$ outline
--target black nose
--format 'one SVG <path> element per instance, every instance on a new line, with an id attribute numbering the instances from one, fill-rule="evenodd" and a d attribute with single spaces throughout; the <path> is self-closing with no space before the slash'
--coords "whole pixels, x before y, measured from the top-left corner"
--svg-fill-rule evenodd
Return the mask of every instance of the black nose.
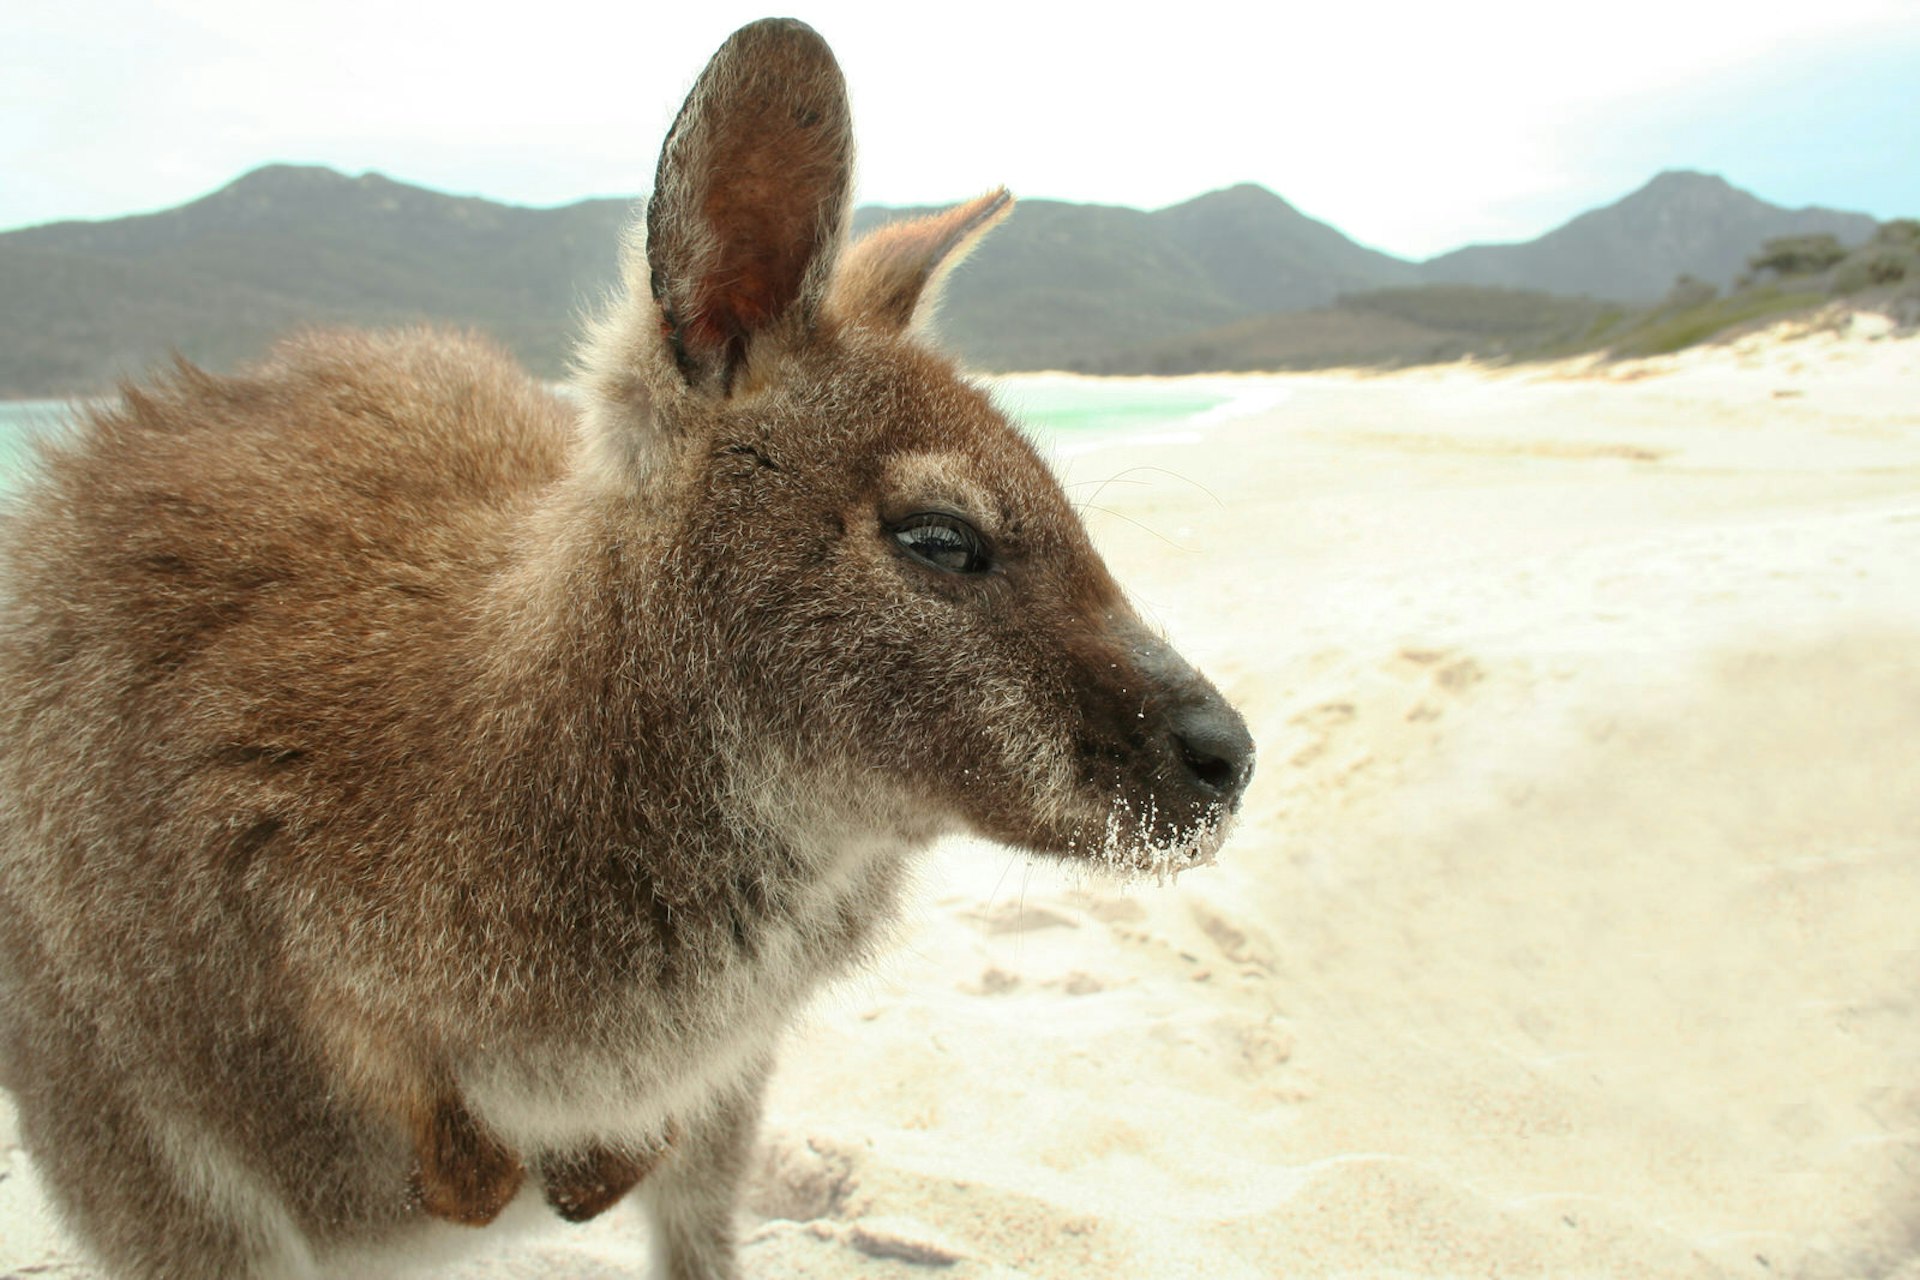
<path id="1" fill-rule="evenodd" d="M 1182 709 L 1172 717 L 1172 730 L 1180 761 L 1199 788 L 1218 799 L 1236 803 L 1252 776 L 1255 748 L 1242 717 L 1223 701 L 1215 698 Z"/>

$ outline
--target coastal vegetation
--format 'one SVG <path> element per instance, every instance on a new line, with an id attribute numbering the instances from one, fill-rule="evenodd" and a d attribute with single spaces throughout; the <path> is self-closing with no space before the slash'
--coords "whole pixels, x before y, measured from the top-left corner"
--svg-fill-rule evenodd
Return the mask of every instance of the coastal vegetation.
<path id="1" fill-rule="evenodd" d="M 1770 238 L 1748 261 L 1748 268 L 1725 297 L 1705 282 L 1683 277 L 1661 304 L 1637 316 L 1606 339 L 1609 349 L 1626 356 L 1665 354 L 1734 330 L 1846 299 L 1885 309 L 1907 325 L 1920 321 L 1920 219 L 1895 219 L 1878 226 L 1865 241 L 1850 248 L 1830 233 Z"/>

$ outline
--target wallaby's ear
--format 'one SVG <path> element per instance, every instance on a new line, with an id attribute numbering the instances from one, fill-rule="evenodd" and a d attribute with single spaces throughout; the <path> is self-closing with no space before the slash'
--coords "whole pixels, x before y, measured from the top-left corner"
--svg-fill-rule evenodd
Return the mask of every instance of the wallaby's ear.
<path id="1" fill-rule="evenodd" d="M 813 324 L 822 303 L 844 230 L 851 187 L 853 151 L 850 113 L 842 75 L 826 43 L 809 27 L 794 19 L 766 19 L 737 30 L 716 53 L 691 92 L 665 142 L 647 215 L 647 256 L 651 288 L 673 359 L 689 385 L 713 384 L 724 394 L 756 339 L 777 330 L 797 336 Z"/>
<path id="2" fill-rule="evenodd" d="M 995 226 L 1013 210 L 1013 200 L 1004 187 L 929 217 L 886 226 L 865 237 L 849 252 L 835 280 L 829 304 L 834 313 L 847 322 L 888 332 L 899 332 L 933 314 L 946 274 Z"/>

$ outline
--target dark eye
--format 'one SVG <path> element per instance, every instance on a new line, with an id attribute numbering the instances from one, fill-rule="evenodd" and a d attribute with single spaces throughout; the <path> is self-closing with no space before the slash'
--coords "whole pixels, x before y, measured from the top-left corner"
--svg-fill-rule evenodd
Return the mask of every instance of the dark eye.
<path id="1" fill-rule="evenodd" d="M 954 573 L 975 574 L 986 571 L 991 563 L 982 537 L 970 524 L 956 517 L 940 513 L 921 513 L 907 517 L 893 527 L 893 536 L 915 558 L 931 566 Z"/>

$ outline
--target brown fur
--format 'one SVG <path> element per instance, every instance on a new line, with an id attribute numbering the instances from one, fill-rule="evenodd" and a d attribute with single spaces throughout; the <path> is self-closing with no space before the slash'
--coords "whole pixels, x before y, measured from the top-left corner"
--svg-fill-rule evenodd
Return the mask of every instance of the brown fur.
<path id="1" fill-rule="evenodd" d="M 235 378 L 179 367 L 49 446 L 0 543 L 0 1077 L 19 1101 L 23 1134 L 69 1224 L 116 1276 L 161 1277 L 331 1275 L 432 1241 L 431 1218 L 489 1222 L 532 1170 L 563 1217 L 590 1217 L 638 1182 L 647 1196 L 661 1263 L 673 1277 L 733 1275 L 730 1218 L 775 1037 L 814 986 L 858 961 L 889 920 L 906 856 L 957 828 L 1126 869 L 1176 868 L 1210 856 L 1251 769 L 1251 742 L 1217 694 L 1135 619 L 1044 464 L 984 396 L 907 330 L 954 259 L 1000 213 L 1001 195 L 840 253 L 851 154 L 839 74 L 819 37 L 796 22 L 747 27 L 717 53 L 670 134 L 626 296 L 588 339 L 579 408 L 541 389 L 480 340 L 433 333 L 307 335 Z M 902 542 L 928 511 L 966 519 L 992 551 L 986 572 L 950 572 Z"/>
<path id="2" fill-rule="evenodd" d="M 1012 211 L 1012 200 L 1004 187 L 934 216 L 889 225 L 870 234 L 840 270 L 836 300 L 843 308 L 859 310 L 842 318 L 885 331 L 903 332 L 923 318 L 938 293 L 939 275 L 959 262 L 973 246 Z"/>
<path id="3" fill-rule="evenodd" d="M 424 1211 L 443 1220 L 480 1227 L 493 1221 L 519 1191 L 527 1174 L 519 1158 L 488 1132 L 457 1097 L 449 1095 L 415 1116 L 412 1138 L 416 1160 L 414 1186 Z M 549 1198 L 561 1193 L 549 1185 Z"/>
<path id="4" fill-rule="evenodd" d="M 618 1151 L 594 1144 L 578 1152 L 557 1154 L 544 1161 L 541 1172 L 548 1202 L 562 1218 L 572 1222 L 584 1222 L 601 1214 L 630 1192 L 669 1155 L 675 1135 L 670 1133 L 658 1148 L 645 1151 Z"/>

